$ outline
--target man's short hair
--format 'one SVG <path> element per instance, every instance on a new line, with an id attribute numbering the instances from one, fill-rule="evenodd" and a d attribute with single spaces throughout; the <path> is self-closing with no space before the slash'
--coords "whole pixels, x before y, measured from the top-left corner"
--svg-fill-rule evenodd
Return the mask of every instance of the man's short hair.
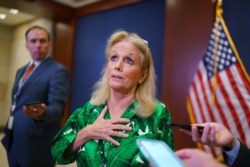
<path id="1" fill-rule="evenodd" d="M 27 37 L 28 33 L 32 30 L 34 29 L 38 29 L 42 30 L 46 32 L 48 37 L 48 41 L 52 40 L 51 39 L 49 32 L 44 28 L 40 26 L 36 25 L 31 27 L 26 31 L 25 35 L 26 41 L 28 40 Z"/>

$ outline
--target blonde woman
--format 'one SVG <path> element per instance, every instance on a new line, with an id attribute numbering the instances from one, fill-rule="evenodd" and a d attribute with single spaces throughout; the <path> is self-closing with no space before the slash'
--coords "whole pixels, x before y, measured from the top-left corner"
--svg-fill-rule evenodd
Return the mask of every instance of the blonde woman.
<path id="1" fill-rule="evenodd" d="M 72 114 L 62 129 L 55 137 L 52 142 L 52 152 L 54 160 L 60 164 L 66 164 L 76 161 L 78 167 L 89 166 L 87 167 L 106 166 L 112 167 L 143 166 L 148 166 L 148 163 L 140 152 L 136 145 L 136 139 L 141 138 L 148 138 L 162 140 L 166 142 L 169 146 L 173 148 L 173 138 L 172 129 L 164 125 L 167 122 L 171 122 L 170 114 L 165 105 L 155 98 L 155 72 L 151 52 L 148 46 L 147 42 L 134 33 L 129 33 L 125 31 L 117 31 L 113 33 L 108 41 L 106 51 L 106 64 L 103 70 L 103 75 L 100 80 L 96 83 L 95 88 L 90 101 L 81 108 L 76 109 Z"/>

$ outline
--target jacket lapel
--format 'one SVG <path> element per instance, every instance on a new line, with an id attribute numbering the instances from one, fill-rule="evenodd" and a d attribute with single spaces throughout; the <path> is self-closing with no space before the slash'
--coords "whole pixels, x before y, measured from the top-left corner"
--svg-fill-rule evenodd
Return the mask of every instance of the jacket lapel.
<path id="1" fill-rule="evenodd" d="M 24 73 L 25 69 L 27 68 L 28 64 L 18 70 L 18 72 L 17 72 L 13 87 L 12 92 L 13 95 L 18 93 L 19 94 L 17 91 L 18 91 L 19 87 L 19 83 L 21 78 Z M 20 90 L 19 91 L 20 93 Z"/>
<path id="2" fill-rule="evenodd" d="M 32 73 L 30 76 L 22 86 L 20 89 L 20 91 L 18 95 L 22 94 L 23 90 L 27 89 L 34 79 L 37 79 L 35 78 L 42 76 L 40 75 L 44 70 L 44 69 L 48 68 L 48 66 L 52 60 L 50 56 L 49 58 L 46 59 L 42 62 L 41 63 Z M 22 74 L 20 77 L 19 75 L 19 80 L 17 81 L 17 85 L 18 85 L 20 78 L 21 80 Z M 24 69 L 23 72 L 21 74 L 25 73 L 24 72 Z"/>

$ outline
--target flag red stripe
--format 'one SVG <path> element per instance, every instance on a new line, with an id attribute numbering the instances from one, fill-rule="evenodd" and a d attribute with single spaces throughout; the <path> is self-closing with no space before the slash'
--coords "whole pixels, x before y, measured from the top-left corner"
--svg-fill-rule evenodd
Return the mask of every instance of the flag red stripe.
<path id="1" fill-rule="evenodd" d="M 238 63 L 236 66 L 237 70 L 241 77 L 244 85 L 244 87 L 248 92 L 248 96 L 250 93 L 250 81 L 249 80 L 245 75 L 240 65 Z M 249 109 L 248 110 L 249 112 Z"/>
<path id="2" fill-rule="evenodd" d="M 193 122 L 190 123 L 196 123 L 197 122 L 197 118 L 195 117 L 198 116 L 194 114 L 194 108 L 193 103 L 190 96 L 191 93 L 189 93 L 187 97 L 187 100 L 190 106 L 191 110 L 190 113 L 191 111 L 190 115 L 191 113 L 193 117 L 192 118 Z"/>
<path id="3" fill-rule="evenodd" d="M 231 72 L 232 71 L 227 71 L 227 75 L 229 76 L 230 82 L 233 87 L 234 92 L 235 90 L 235 94 L 236 94 L 241 105 L 241 106 L 245 112 L 244 113 L 246 117 L 247 115 L 246 116 L 247 111 L 249 114 L 249 108 L 242 94 L 239 89 L 239 87 L 238 87 L 233 75 Z M 238 72 L 240 73 L 241 69 L 238 68 Z M 246 89 L 248 92 L 249 94 L 249 90 Z"/>
<path id="4" fill-rule="evenodd" d="M 205 145 L 199 144 L 199 148 L 203 150 L 205 150 L 210 153 L 215 157 L 218 156 L 216 153 L 215 149 L 212 147 L 210 147 L 206 146 L 209 148 L 205 149 Z M 196 103 L 192 101 L 190 96 L 188 95 L 187 99 L 189 102 L 191 109 L 192 113 L 194 113 L 193 110 L 194 112 L 194 108 L 193 103 Z M 191 122 L 194 123 L 195 121 L 195 123 L 199 122 L 197 120 L 197 116 L 199 115 L 195 114 L 197 115 L 192 114 L 194 117 L 193 116 L 194 122 Z M 202 114 L 202 112 L 199 113 Z M 206 121 L 201 121 L 204 122 Z"/>
<path id="5" fill-rule="evenodd" d="M 209 117 L 209 119 L 210 117 L 212 122 L 215 121 L 215 117 L 214 116 L 210 105 L 209 104 L 208 100 L 210 100 L 208 95 L 204 92 L 206 92 L 205 89 L 206 86 L 204 85 L 207 81 L 208 80 L 203 81 L 202 76 L 203 70 L 205 70 L 203 65 L 201 65 L 198 70 L 196 74 L 196 76 L 198 80 L 197 82 L 193 82 L 192 85 L 193 90 L 195 95 L 195 101 L 192 101 L 191 99 L 191 107 L 194 112 L 193 103 L 196 103 L 198 106 L 200 112 L 196 114 L 195 120 L 199 123 L 207 122 L 207 120 L 208 118 L 205 118 L 204 113 L 201 106 L 201 100 L 205 100 L 205 105 L 207 112 L 208 110 Z M 201 148 L 208 151 L 209 149 L 209 151 L 212 155 L 217 156 L 215 149 L 212 147 L 210 147 L 206 149 L 205 148 L 202 144 L 201 147 Z M 197 84 L 200 84 L 201 90 L 202 91 L 198 93 L 204 93 L 203 94 L 203 98 L 200 99 L 198 94 L 197 88 Z M 202 118 L 202 121 L 200 122 L 197 121 L 197 117 L 199 113 L 200 114 Z M 212 89 L 210 84 L 210 90 Z"/>
<path id="6" fill-rule="evenodd" d="M 209 99 L 208 95 L 205 93 L 206 92 L 205 89 L 204 82 L 202 82 L 202 75 L 200 69 L 198 72 L 198 77 L 201 82 L 202 92 L 204 92 L 204 94 L 204 98 L 200 100 L 205 100 L 204 103 L 205 101 L 205 105 L 207 109 L 209 115 L 211 119 L 211 121 L 215 121 L 215 118 L 213 114 L 212 115 L 212 110 L 209 104 L 210 103 L 207 101 L 212 99 Z M 212 90 L 211 85 L 210 86 L 210 90 Z M 208 80 L 204 81 L 207 82 L 207 81 Z M 206 120 L 208 119 L 203 119 Z M 201 111 L 202 113 L 202 110 Z"/>
<path id="7" fill-rule="evenodd" d="M 220 101 L 217 97 L 215 93 L 217 92 L 212 92 L 210 93 L 214 94 L 215 98 L 214 96 L 215 103 L 213 107 L 216 107 L 217 111 L 218 109 L 218 114 L 220 115 L 220 119 L 221 119 L 223 123 L 224 121 L 225 126 L 229 127 L 228 126 L 227 120 L 223 112 L 223 108 L 221 106 L 219 102 Z M 216 79 L 215 77 L 216 82 L 219 82 L 218 75 L 215 75 Z M 212 84 L 211 82 L 207 82 L 209 83 L 210 90 L 212 90 Z M 213 112 L 211 109 L 211 114 L 213 114 Z M 216 122 L 218 122 L 217 120 Z"/>
<path id="8" fill-rule="evenodd" d="M 247 93 L 245 94 L 250 95 L 250 84 L 249 84 L 250 82 L 244 73 L 240 65 L 238 64 L 236 67 L 238 72 L 242 79 L 243 85 L 244 83 L 244 88 L 245 88 L 247 92 Z M 245 117 L 247 119 L 248 123 L 248 126 L 250 130 L 250 112 L 249 101 L 246 101 L 246 106 L 244 105 Z M 244 100 L 245 103 L 245 99 L 244 96 L 242 100 Z M 249 145 L 250 147 L 250 143 L 248 143 Z M 249 130 L 247 131 L 249 132 Z"/>
<path id="9" fill-rule="evenodd" d="M 239 118 L 237 113 L 236 112 L 237 109 L 233 106 L 233 103 L 229 97 L 230 96 L 225 88 L 226 84 L 225 86 L 222 81 L 220 76 L 218 74 L 217 77 L 218 75 L 217 79 L 220 86 L 220 89 L 223 95 L 225 100 L 226 100 L 228 108 L 229 108 L 229 111 L 221 111 L 224 112 L 228 112 L 230 111 L 233 117 L 231 118 L 234 120 L 234 124 L 236 124 L 236 126 L 238 129 L 240 137 L 243 142 L 246 142 L 246 138 L 245 138 L 242 126 L 240 123 L 241 122 Z M 226 70 L 227 75 L 229 72 L 229 70 Z M 232 78 L 231 80 L 229 76 L 229 79 L 232 83 Z M 225 122 L 227 122 L 226 119 Z"/>
<path id="10" fill-rule="evenodd" d="M 199 98 L 198 99 L 199 95 L 198 97 L 197 87 L 195 83 L 192 84 L 194 95 L 195 93 L 195 99 L 198 106 L 198 111 L 201 111 L 201 105 Z M 201 117 L 204 122 L 205 119 L 204 114 L 201 112 L 200 115 L 201 113 Z M 193 104 L 193 101 L 192 102 Z"/>

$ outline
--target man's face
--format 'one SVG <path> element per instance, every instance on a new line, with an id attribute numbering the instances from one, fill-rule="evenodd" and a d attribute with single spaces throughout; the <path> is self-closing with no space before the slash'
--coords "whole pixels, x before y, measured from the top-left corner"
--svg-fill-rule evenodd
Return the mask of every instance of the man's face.
<path id="1" fill-rule="evenodd" d="M 33 60 L 39 60 L 37 61 L 44 59 L 49 53 L 51 48 L 51 44 L 48 38 L 48 36 L 46 32 L 44 30 L 40 29 L 32 29 L 27 35 L 26 47 L 28 50 Z"/>

